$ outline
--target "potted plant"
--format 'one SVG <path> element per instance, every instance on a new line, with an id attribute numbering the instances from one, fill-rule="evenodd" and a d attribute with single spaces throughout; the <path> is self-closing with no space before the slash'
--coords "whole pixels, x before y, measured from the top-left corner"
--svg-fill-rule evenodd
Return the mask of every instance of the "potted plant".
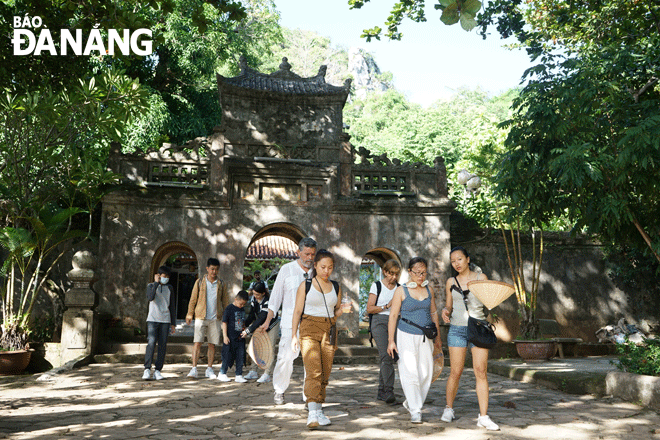
<path id="1" fill-rule="evenodd" d="M 517 300 L 520 323 L 518 335 L 514 341 L 518 354 L 524 359 L 530 360 L 537 359 L 548 359 L 555 355 L 556 349 L 556 343 L 551 340 L 540 340 L 539 322 L 536 316 L 538 295 L 544 247 L 543 236 L 543 228 L 530 226 L 532 250 L 532 264 L 531 285 L 526 283 L 521 237 L 521 222 L 519 217 L 515 217 L 507 229 L 498 208 L 497 216 L 504 241 L 509 266 Z"/>
<path id="2" fill-rule="evenodd" d="M 22 223 L 26 226 L 6 226 L 0 230 L 0 244 L 6 252 L 6 257 L 0 269 L 0 275 L 6 280 L 0 288 L 0 298 L 2 302 L 2 319 L 0 341 L 0 374 L 18 374 L 28 365 L 31 353 L 28 342 L 31 331 L 31 316 L 39 293 L 53 268 L 68 248 L 60 245 L 77 237 L 86 237 L 87 233 L 83 231 L 70 230 L 70 218 L 82 210 L 77 208 L 57 209 L 46 207 L 40 211 L 38 217 L 29 217 Z"/>

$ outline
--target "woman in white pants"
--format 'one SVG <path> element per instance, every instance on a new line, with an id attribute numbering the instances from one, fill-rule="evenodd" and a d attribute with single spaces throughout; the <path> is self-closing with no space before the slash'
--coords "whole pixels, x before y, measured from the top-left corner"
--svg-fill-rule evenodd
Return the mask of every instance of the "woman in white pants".
<path id="1" fill-rule="evenodd" d="M 398 369 L 401 383 L 406 400 L 403 405 L 410 413 L 412 423 L 422 423 L 421 412 L 432 380 L 433 366 L 433 341 L 427 338 L 419 327 L 423 327 L 434 324 L 439 335 L 439 321 L 432 289 L 428 287 L 427 274 L 427 263 L 425 259 L 420 257 L 415 257 L 410 260 L 408 267 L 410 281 L 404 285 L 397 288 L 394 294 L 388 326 L 388 354 L 393 357 L 395 352 L 399 354 Z M 438 335 L 435 339 L 436 348 L 441 349 L 441 339 Z M 395 330 L 397 342 L 394 340 Z M 401 320 L 397 319 L 401 313 Z"/>

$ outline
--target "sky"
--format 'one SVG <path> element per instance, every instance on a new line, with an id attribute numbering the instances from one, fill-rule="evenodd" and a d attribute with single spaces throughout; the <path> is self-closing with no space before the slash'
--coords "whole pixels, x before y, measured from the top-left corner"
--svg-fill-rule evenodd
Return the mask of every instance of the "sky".
<path id="1" fill-rule="evenodd" d="M 274 0 L 281 17 L 280 24 L 288 28 L 310 30 L 331 38 L 332 44 L 350 47 L 361 47 L 372 53 L 381 71 L 390 71 L 394 76 L 394 86 L 405 94 L 411 101 L 427 106 L 439 99 L 445 99 L 452 95 L 452 91 L 465 86 L 473 89 L 479 87 L 495 95 L 519 85 L 524 71 L 532 65 L 523 49 L 509 50 L 502 45 L 513 43 L 513 39 L 503 40 L 495 33 L 485 40 L 474 30 L 466 32 L 459 25 L 447 26 L 439 21 L 440 12 L 433 8 L 434 0 L 427 0 L 426 23 L 415 23 L 407 19 L 398 29 L 404 33 L 402 41 L 390 41 L 384 36 L 378 41 L 367 42 L 360 36 L 363 30 L 377 25 L 382 27 L 395 0 L 372 0 L 358 10 L 349 10 L 348 0 Z"/>

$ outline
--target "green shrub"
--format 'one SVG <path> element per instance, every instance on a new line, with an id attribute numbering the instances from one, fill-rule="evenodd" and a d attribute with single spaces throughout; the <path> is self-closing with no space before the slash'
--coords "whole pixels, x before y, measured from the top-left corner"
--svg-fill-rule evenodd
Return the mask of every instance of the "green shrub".
<path id="1" fill-rule="evenodd" d="M 645 339 L 645 345 L 637 345 L 626 340 L 626 344 L 617 344 L 617 350 L 619 354 L 619 362 L 618 366 L 621 370 L 632 373 L 645 375 L 660 376 L 660 340 L 654 339 Z"/>

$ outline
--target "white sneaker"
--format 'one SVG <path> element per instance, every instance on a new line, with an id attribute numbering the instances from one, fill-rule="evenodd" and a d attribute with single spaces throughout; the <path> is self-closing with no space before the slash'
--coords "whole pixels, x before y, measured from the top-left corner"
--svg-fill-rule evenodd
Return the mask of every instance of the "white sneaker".
<path id="1" fill-rule="evenodd" d="M 485 416 L 478 416 L 478 419 L 477 426 L 480 427 L 486 428 L 488 430 L 495 431 L 499 430 L 499 426 L 492 421 L 488 415 L 483 415 Z"/>
<path id="2" fill-rule="evenodd" d="M 446 406 L 441 417 L 441 420 L 448 423 L 455 419 L 455 415 L 453 409 Z"/>
<path id="3" fill-rule="evenodd" d="M 247 381 L 247 379 L 241 375 L 237 375 L 234 380 L 238 383 L 246 383 Z"/>
<path id="4" fill-rule="evenodd" d="M 318 410 L 317 413 L 317 419 L 320 426 L 326 426 L 331 424 L 331 420 L 324 414 L 322 410 Z"/>
<path id="5" fill-rule="evenodd" d="M 164 378 L 159 370 L 155 370 L 154 373 L 154 379 L 157 380 L 163 380 Z"/>
<path id="6" fill-rule="evenodd" d="M 267 383 L 271 381 L 271 378 L 269 374 L 268 373 L 264 373 L 257 381 L 259 383 Z"/>
<path id="7" fill-rule="evenodd" d="M 280 405 L 284 404 L 284 394 L 275 392 L 274 395 L 274 402 L 276 405 Z"/>
<path id="8" fill-rule="evenodd" d="M 320 426 L 317 414 L 318 414 L 317 411 L 309 411 L 307 422 L 307 427 L 310 429 L 315 429 L 319 427 Z"/>
<path id="9" fill-rule="evenodd" d="M 253 370 L 254 371 L 251 371 L 246 375 L 244 377 L 249 380 L 258 379 L 259 377 L 258 373 L 257 372 Z"/>
<path id="10" fill-rule="evenodd" d="M 414 412 L 416 413 L 411 413 L 411 423 L 417 424 L 421 424 L 422 423 L 422 419 L 421 412 Z"/>
<path id="11" fill-rule="evenodd" d="M 207 367 L 206 371 L 205 372 L 205 376 L 210 379 L 216 379 L 216 377 L 217 377 L 212 368 L 213 367 Z"/>
<path id="12" fill-rule="evenodd" d="M 230 382 L 231 380 L 226 374 L 220 373 L 217 377 L 218 380 L 222 382 Z"/>
<path id="13" fill-rule="evenodd" d="M 190 371 L 186 377 L 197 378 L 197 369 L 196 367 L 192 367 Z"/>
<path id="14" fill-rule="evenodd" d="M 147 380 L 151 379 L 151 373 L 150 369 L 145 369 L 142 378 L 143 380 Z"/>

